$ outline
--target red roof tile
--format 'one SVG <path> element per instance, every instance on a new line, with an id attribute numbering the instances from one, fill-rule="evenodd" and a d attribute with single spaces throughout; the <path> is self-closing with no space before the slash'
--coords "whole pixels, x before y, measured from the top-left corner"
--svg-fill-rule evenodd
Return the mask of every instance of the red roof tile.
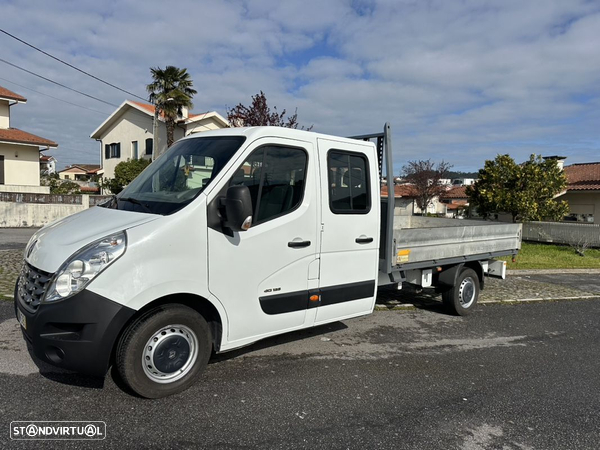
<path id="1" fill-rule="evenodd" d="M 568 183 L 567 190 L 600 190 L 600 162 L 595 163 L 575 164 L 565 167 L 564 170 Z"/>
<path id="2" fill-rule="evenodd" d="M 464 186 L 457 186 L 459 187 L 455 187 L 451 188 L 440 196 L 440 199 L 464 199 L 468 198 L 468 197 L 466 193 L 466 187 Z"/>
<path id="3" fill-rule="evenodd" d="M 413 185 L 394 185 L 394 198 L 409 197 L 416 197 L 416 192 Z M 388 190 L 387 185 L 381 187 L 381 197 L 388 197 Z"/>
<path id="4" fill-rule="evenodd" d="M 11 91 L 1 86 L 0 87 L 0 97 L 12 100 L 25 102 L 26 98 L 22 97 L 22 96 Z"/>
<path id="5" fill-rule="evenodd" d="M 55 142 L 23 131 L 15 128 L 11 128 L 7 129 L 0 129 L 0 141 L 10 142 L 34 145 L 39 146 L 46 146 L 55 147 L 59 146 Z"/>
<path id="6" fill-rule="evenodd" d="M 62 172 L 73 169 L 79 169 L 87 174 L 95 174 L 101 170 L 102 169 L 100 165 L 88 164 L 71 164 L 71 165 L 60 171 L 61 172 Z"/>

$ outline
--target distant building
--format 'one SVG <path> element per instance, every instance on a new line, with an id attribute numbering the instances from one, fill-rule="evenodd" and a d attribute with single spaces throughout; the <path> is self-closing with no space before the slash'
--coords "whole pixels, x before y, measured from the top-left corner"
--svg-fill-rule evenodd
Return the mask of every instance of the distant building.
<path id="1" fill-rule="evenodd" d="M 40 175 L 48 175 L 56 173 L 56 159 L 52 156 L 45 155 L 40 152 Z"/>
<path id="2" fill-rule="evenodd" d="M 150 159 L 153 152 L 153 125 L 155 109 L 153 105 L 135 101 L 126 100 L 91 134 L 91 138 L 100 142 L 102 167 L 105 177 L 114 179 L 114 169 L 119 162 L 142 158 Z M 215 111 L 198 114 L 194 114 L 184 109 L 183 115 L 176 125 L 174 132 L 174 139 L 177 140 L 189 134 L 229 127 L 228 121 Z M 158 126 L 158 155 L 166 150 L 166 125 L 161 115 Z"/>
<path id="3" fill-rule="evenodd" d="M 26 103 L 26 99 L 18 94 L 0 86 L 0 192 L 16 192 L 49 193 L 49 187 L 40 186 L 40 148 L 55 148 L 59 145 L 50 140 L 32 134 L 10 126 L 10 108 L 15 105 Z"/>
<path id="4" fill-rule="evenodd" d="M 455 186 L 468 186 L 474 184 L 476 180 L 475 179 L 467 178 L 459 178 L 461 179 L 456 179 L 452 180 L 452 185 Z"/>
<path id="5" fill-rule="evenodd" d="M 563 168 L 568 182 L 567 189 L 557 200 L 567 200 L 569 206 L 569 213 L 567 220 L 590 223 L 600 223 L 600 162 L 595 162 L 591 163 L 574 164 Z"/>
<path id="6" fill-rule="evenodd" d="M 73 164 L 58 172 L 59 178 L 62 179 L 74 181 L 90 181 L 93 177 L 97 176 L 101 176 L 103 173 L 102 169 L 100 165 L 86 164 Z"/>

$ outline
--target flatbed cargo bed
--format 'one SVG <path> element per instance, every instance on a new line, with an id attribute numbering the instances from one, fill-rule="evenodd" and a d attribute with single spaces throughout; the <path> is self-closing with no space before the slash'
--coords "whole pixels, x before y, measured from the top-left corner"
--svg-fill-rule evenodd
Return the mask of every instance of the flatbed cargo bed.
<path id="1" fill-rule="evenodd" d="M 393 270 L 403 270 L 436 265 L 451 264 L 463 261 L 476 260 L 506 255 L 516 254 L 521 246 L 521 224 L 501 223 L 478 220 L 466 220 L 412 216 L 394 216 L 393 231 L 393 253 L 395 257 Z"/>

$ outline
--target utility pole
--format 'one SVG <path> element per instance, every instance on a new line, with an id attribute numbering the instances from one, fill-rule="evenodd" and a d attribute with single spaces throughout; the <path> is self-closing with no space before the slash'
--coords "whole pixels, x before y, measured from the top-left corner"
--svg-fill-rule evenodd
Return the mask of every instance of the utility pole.
<path id="1" fill-rule="evenodd" d="M 152 150 L 151 161 L 154 161 L 155 157 L 159 155 L 157 155 L 158 141 L 158 116 L 159 112 L 158 107 L 158 105 L 155 101 L 154 105 L 155 111 L 154 110 L 153 129 L 153 139 Z"/>

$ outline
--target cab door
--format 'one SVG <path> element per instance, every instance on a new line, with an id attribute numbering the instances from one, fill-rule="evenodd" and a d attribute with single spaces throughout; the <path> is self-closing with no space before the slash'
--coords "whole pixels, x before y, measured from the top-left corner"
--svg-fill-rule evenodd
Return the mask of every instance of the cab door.
<path id="1" fill-rule="evenodd" d="M 379 201 L 379 181 L 376 163 L 377 159 L 373 144 L 356 141 L 356 144 L 318 138 L 319 161 L 323 182 L 321 193 L 322 235 L 321 245 L 319 290 L 321 296 L 315 324 L 366 314 L 372 312 L 375 302 L 378 259 L 380 208 Z"/>
<path id="2" fill-rule="evenodd" d="M 280 138 L 262 138 L 253 143 L 244 154 L 216 195 L 208 202 L 217 202 L 219 196 L 223 196 L 230 185 L 246 185 L 250 191 L 253 205 L 252 226 L 246 231 L 228 233 L 217 226 L 208 227 L 209 289 L 226 307 L 229 323 L 229 345 L 242 345 L 270 335 L 312 325 L 312 315 L 307 320 L 308 289 L 316 286 L 318 275 L 317 251 L 318 247 L 318 167 L 312 143 Z"/>

